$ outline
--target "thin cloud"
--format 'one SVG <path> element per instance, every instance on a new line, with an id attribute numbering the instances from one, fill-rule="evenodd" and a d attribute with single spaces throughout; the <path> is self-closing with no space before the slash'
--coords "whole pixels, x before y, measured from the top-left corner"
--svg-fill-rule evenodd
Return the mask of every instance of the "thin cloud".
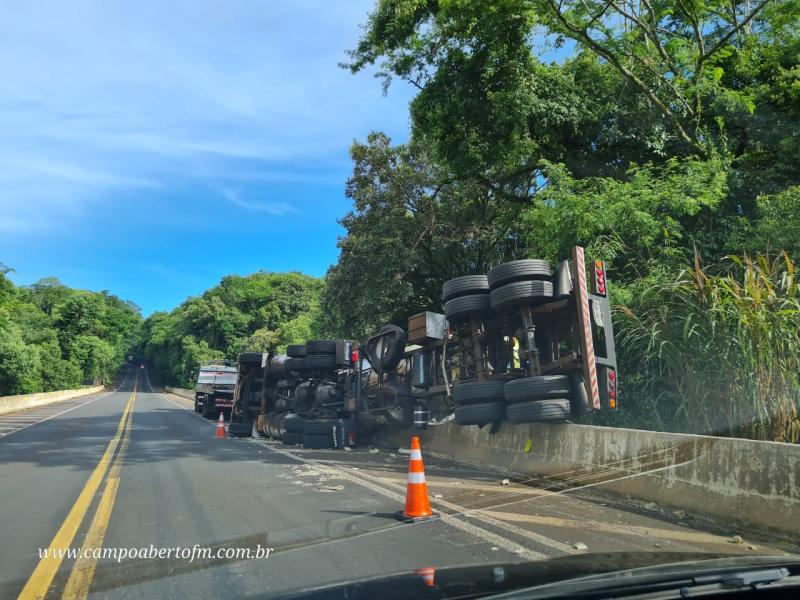
<path id="1" fill-rule="evenodd" d="M 292 215 L 298 215 L 301 213 L 296 208 L 286 203 L 278 202 L 260 202 L 246 201 L 241 199 L 238 193 L 230 189 L 224 189 L 221 194 L 231 203 L 239 207 L 249 211 L 264 212 L 277 216 Z"/>

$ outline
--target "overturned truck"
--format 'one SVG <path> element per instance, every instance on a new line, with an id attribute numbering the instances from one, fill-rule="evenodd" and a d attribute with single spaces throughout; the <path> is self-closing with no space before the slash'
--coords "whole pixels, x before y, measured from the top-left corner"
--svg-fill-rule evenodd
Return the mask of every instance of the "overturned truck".
<path id="1" fill-rule="evenodd" d="M 605 267 L 601 260 L 592 261 L 588 278 L 583 248 L 574 247 L 571 258 L 558 263 L 554 273 L 546 260 L 528 259 L 501 264 L 484 275 L 468 275 L 445 281 L 442 294 L 444 314 L 428 311 L 409 317 L 407 330 L 388 324 L 362 343 L 349 340 L 313 340 L 304 345 L 290 345 L 285 355 L 246 353 L 240 355 L 231 431 L 235 435 L 250 435 L 254 429 L 260 434 L 312 448 L 327 448 L 353 444 L 356 435 L 380 426 L 421 427 L 453 420 L 458 424 L 498 427 L 500 423 L 563 422 L 594 410 L 618 408 L 618 379 Z"/>

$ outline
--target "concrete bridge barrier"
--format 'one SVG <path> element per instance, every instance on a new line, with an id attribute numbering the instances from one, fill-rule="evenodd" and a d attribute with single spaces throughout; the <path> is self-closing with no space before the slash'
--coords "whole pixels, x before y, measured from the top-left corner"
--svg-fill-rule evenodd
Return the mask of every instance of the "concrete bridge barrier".
<path id="1" fill-rule="evenodd" d="M 75 389 L 7 396 L 0 397 L 0 415 L 38 406 L 49 404 L 77 397 L 96 393 L 104 390 L 104 386 L 94 386 Z"/>
<path id="2" fill-rule="evenodd" d="M 800 445 L 718 437 L 570 424 L 502 425 L 498 433 L 490 434 L 489 427 L 465 426 L 447 422 L 420 433 L 424 453 L 483 466 L 487 465 L 531 481 L 535 486 L 551 486 L 555 490 L 576 490 L 593 488 L 710 516 L 718 521 L 797 534 L 800 530 Z M 408 447 L 409 432 L 381 432 L 375 441 L 383 445 Z"/>

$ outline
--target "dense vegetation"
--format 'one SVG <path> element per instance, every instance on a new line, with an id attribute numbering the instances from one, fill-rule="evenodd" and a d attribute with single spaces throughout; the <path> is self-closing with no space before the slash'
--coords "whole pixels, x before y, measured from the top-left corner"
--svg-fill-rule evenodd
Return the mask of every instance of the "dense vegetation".
<path id="1" fill-rule="evenodd" d="M 798 362 L 800 318 L 795 268 L 800 242 L 800 0 L 379 0 L 346 67 L 356 73 L 376 63 L 387 91 L 393 79 L 405 80 L 419 91 L 411 103 L 411 139 L 397 146 L 379 132 L 352 146 L 354 171 L 346 190 L 355 207 L 341 222 L 346 230 L 338 263 L 330 268 L 321 300 L 324 330 L 360 337 L 387 320 L 402 324 L 409 313 L 438 305 L 441 282 L 516 257 L 564 258 L 576 242 L 608 261 L 620 344 L 624 413 L 594 417 L 599 422 L 673 430 L 712 432 L 800 442 Z"/>
<path id="2" fill-rule="evenodd" d="M 106 292 L 92 292 L 68 288 L 55 279 L 44 279 L 30 286 L 16 287 L 7 276 L 9 269 L 0 265 L 0 396 L 45 391 L 76 388 L 83 384 L 108 383 L 125 361 L 126 354 L 136 342 L 141 319 L 139 308 Z"/>
<path id="3" fill-rule="evenodd" d="M 313 336 L 318 315 L 321 280 L 297 273 L 275 273 L 260 272 L 247 276 L 225 276 L 219 285 L 205 292 L 202 296 L 190 298 L 170 313 L 156 312 L 145 320 L 142 327 L 142 341 L 140 352 L 154 364 L 166 385 L 189 386 L 192 374 L 202 360 L 227 359 L 234 360 L 243 351 L 267 352 L 284 349 L 288 343 L 303 342 Z"/>

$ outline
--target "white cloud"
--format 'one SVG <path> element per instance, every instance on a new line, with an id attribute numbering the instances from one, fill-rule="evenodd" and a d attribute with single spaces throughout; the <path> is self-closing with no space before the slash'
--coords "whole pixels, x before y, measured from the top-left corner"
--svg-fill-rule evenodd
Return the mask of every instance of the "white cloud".
<path id="1" fill-rule="evenodd" d="M 280 202 L 246 201 L 241 198 L 238 192 L 230 189 L 223 189 L 222 194 L 229 202 L 239 207 L 249 211 L 264 212 L 277 216 L 290 215 L 297 215 L 301 212 L 296 208 L 286 203 Z"/>

